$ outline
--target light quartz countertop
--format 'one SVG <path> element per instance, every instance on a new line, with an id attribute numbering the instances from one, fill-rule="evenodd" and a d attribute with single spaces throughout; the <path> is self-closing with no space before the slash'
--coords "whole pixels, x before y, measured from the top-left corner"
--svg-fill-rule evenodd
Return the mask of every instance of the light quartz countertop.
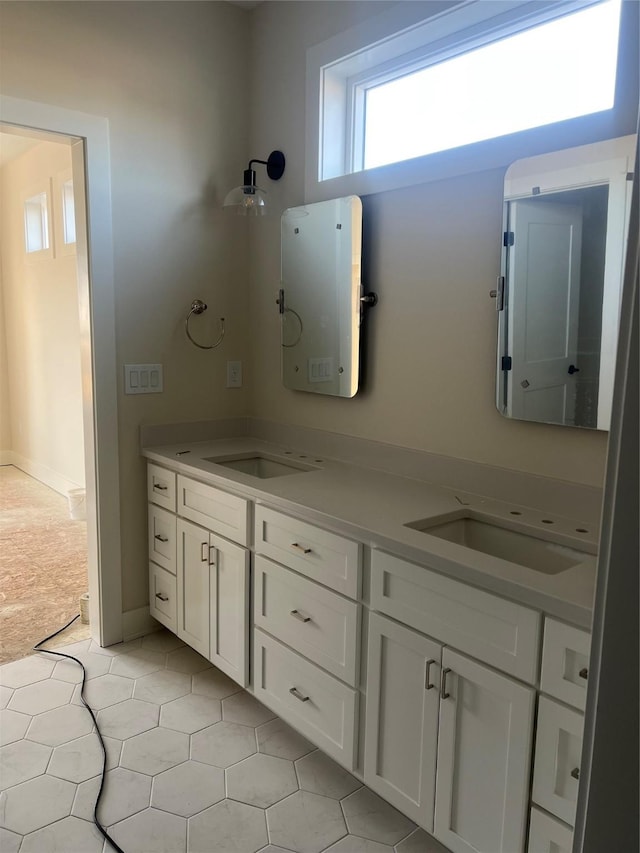
<path id="1" fill-rule="evenodd" d="M 597 532 L 577 519 L 545 514 L 537 509 L 496 500 L 307 453 L 252 438 L 235 438 L 143 448 L 144 457 L 166 468 L 300 518 L 474 586 L 479 587 L 577 625 L 590 628 L 596 575 Z M 405 525 L 453 513 L 455 518 L 471 510 L 480 519 L 584 552 L 584 561 L 556 574 L 548 574 L 459 545 Z M 311 464 L 315 469 L 262 479 L 205 460 L 209 457 L 226 457 L 256 452 L 274 457 L 286 464 Z"/>

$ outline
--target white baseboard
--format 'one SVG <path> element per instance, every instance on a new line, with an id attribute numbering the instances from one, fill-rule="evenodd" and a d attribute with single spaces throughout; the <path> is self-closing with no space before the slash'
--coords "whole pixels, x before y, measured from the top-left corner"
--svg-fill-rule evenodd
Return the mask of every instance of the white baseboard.
<path id="1" fill-rule="evenodd" d="M 123 641 L 126 642 L 159 630 L 162 626 L 150 614 L 149 605 L 122 613 Z"/>
<path id="2" fill-rule="evenodd" d="M 13 451 L 3 451 L 0 457 L 0 463 L 6 465 L 12 465 L 16 467 L 55 491 L 66 497 L 70 490 L 81 488 L 84 484 L 80 485 L 68 479 L 62 475 L 54 471 L 45 465 L 28 459 Z"/>

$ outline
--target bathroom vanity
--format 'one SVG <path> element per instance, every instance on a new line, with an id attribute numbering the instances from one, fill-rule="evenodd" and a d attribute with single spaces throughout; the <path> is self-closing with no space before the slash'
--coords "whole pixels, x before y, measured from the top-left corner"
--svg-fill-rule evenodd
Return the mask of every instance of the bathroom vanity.
<path id="1" fill-rule="evenodd" d="M 245 438 L 147 448 L 150 597 L 152 615 L 353 774 L 455 852 L 570 853 L 577 795 L 590 640 L 589 631 L 596 567 L 596 531 L 578 521 Z"/>

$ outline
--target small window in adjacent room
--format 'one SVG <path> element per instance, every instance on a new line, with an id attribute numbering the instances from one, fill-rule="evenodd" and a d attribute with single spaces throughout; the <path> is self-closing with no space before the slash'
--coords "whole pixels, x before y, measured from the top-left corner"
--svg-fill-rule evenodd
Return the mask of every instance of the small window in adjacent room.
<path id="1" fill-rule="evenodd" d="M 27 253 L 43 252 L 49 249 L 49 225 L 47 193 L 41 192 L 25 200 L 24 205 L 25 243 Z"/>
<path id="2" fill-rule="evenodd" d="M 62 201 L 63 223 L 63 234 L 64 244 L 68 245 L 76 243 L 75 207 L 74 200 L 73 182 L 70 178 L 62 183 Z"/>

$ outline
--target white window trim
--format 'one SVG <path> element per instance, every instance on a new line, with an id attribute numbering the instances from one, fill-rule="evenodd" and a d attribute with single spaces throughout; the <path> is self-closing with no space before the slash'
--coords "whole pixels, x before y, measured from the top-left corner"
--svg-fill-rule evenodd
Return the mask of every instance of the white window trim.
<path id="1" fill-rule="evenodd" d="M 508 165 L 515 160 L 563 147 L 580 145 L 635 132 L 637 98 L 621 96 L 621 81 L 635 81 L 634 65 L 637 61 L 636 21 L 626 19 L 636 13 L 635 3 L 623 3 L 616 101 L 613 109 L 372 169 L 344 174 L 346 164 L 352 169 L 354 154 L 349 143 L 352 123 L 357 120 L 361 106 L 351 94 L 356 87 L 390 65 L 397 65 L 399 50 L 396 38 L 402 32 L 402 56 L 408 63 L 425 54 L 425 32 L 440 56 L 449 47 L 456 53 L 461 42 L 470 46 L 486 39 L 487 33 L 527 19 L 529 24 L 548 17 L 549 4 L 516 0 L 465 0 L 459 3 L 433 3 L 434 13 L 425 21 L 426 6 L 421 3 L 403 3 L 367 21 L 307 50 L 305 203 L 351 194 L 365 195 Z M 562 5 L 564 14 L 590 4 L 595 0 L 567 0 Z M 324 172 L 335 176 L 320 181 L 321 155 Z M 623 44 L 626 30 L 631 46 Z M 330 92 L 331 98 L 323 108 L 323 101 Z"/>
<path id="2" fill-rule="evenodd" d="M 24 249 L 24 260 L 27 265 L 52 260 L 54 256 L 54 244 L 52 198 L 52 188 L 50 179 L 44 179 L 41 183 L 33 186 L 21 194 L 22 203 L 21 214 L 23 218 L 23 230 L 26 232 L 26 204 L 39 195 L 44 194 L 46 201 L 46 213 L 47 217 L 45 225 L 48 247 L 29 251 L 25 232 L 23 241 Z"/>

